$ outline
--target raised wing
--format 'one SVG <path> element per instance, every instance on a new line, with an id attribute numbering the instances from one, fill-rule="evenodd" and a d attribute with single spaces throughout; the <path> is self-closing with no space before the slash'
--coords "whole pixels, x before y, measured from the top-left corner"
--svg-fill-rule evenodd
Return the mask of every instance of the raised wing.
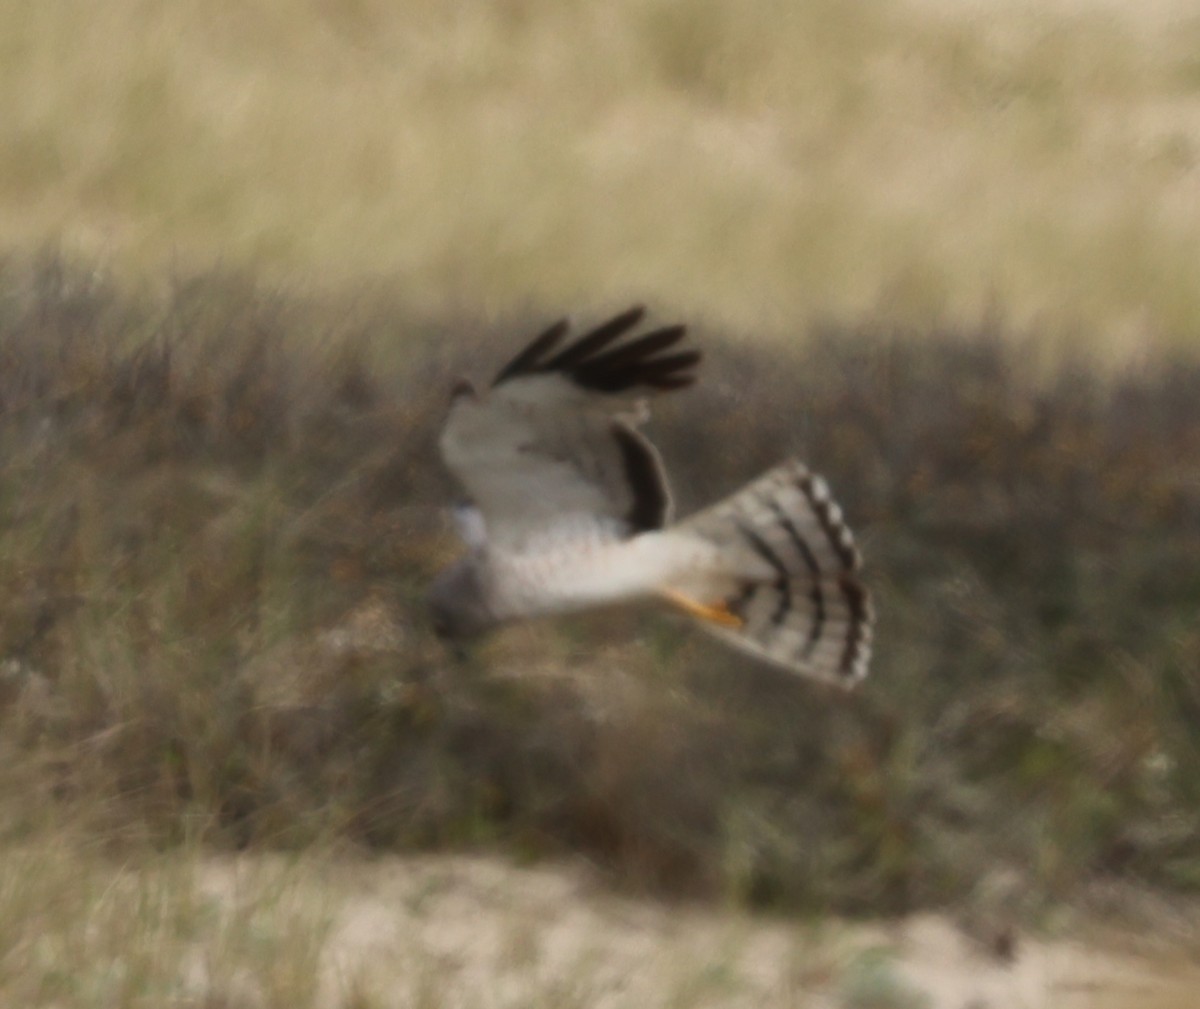
<path id="1" fill-rule="evenodd" d="M 467 391 L 456 396 L 439 442 L 443 458 L 480 508 L 491 545 L 524 551 L 555 537 L 619 539 L 667 524 L 670 514 L 670 493 L 657 451 L 635 428 L 645 414 L 636 397 L 648 392 L 673 390 L 692 384 L 699 352 L 673 350 L 686 334 L 683 326 L 664 327 L 631 339 L 623 339 L 643 320 L 643 308 L 628 310 L 560 349 L 569 327 L 565 320 L 547 329 L 499 371 L 486 395 Z"/>

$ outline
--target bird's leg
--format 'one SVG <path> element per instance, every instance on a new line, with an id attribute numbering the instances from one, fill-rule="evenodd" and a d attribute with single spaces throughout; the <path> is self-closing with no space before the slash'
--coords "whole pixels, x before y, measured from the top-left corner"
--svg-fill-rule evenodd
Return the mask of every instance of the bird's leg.
<path id="1" fill-rule="evenodd" d="M 737 629 L 744 625 L 744 620 L 730 611 L 724 600 L 711 604 L 703 603 L 675 589 L 664 588 L 659 591 L 663 598 L 682 611 L 696 618 L 728 628 Z"/>

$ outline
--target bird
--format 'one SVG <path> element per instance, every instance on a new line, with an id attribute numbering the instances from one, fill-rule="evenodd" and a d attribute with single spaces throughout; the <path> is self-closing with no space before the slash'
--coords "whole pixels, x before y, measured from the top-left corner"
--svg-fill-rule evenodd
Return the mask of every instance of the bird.
<path id="1" fill-rule="evenodd" d="M 801 677 L 850 688 L 866 676 L 871 657 L 874 614 L 870 594 L 860 578 L 861 554 L 826 481 L 797 458 L 787 459 L 717 503 L 675 523 L 667 474 L 659 452 L 638 428 L 649 418 L 648 400 L 694 384 L 702 353 L 685 345 L 686 326 L 671 325 L 638 334 L 646 309 L 636 305 L 567 343 L 569 320 L 555 321 L 502 367 L 483 391 L 461 378 L 452 390 L 449 410 L 438 441 L 442 460 L 468 494 L 452 511 L 465 553 L 434 577 L 426 599 L 433 630 L 444 642 L 459 647 L 506 623 L 619 604 L 644 605 L 660 602 L 686 614 L 733 648 Z"/>

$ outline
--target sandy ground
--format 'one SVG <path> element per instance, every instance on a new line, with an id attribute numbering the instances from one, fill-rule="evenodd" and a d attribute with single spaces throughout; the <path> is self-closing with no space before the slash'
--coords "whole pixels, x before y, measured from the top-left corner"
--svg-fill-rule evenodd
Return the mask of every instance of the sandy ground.
<path id="1" fill-rule="evenodd" d="M 1103 942 L 1020 937 L 1013 958 L 1003 960 L 968 937 L 947 917 L 925 913 L 900 922 L 872 924 L 756 918 L 741 913 L 615 896 L 599 888 L 585 867 L 518 868 L 490 858 L 438 857 L 329 865 L 321 888 L 329 900 L 329 933 L 322 952 L 323 1003 L 332 1005 L 369 991 L 371 1005 L 504 1006 L 800 1006 L 824 1009 L 1192 1009 L 1200 1003 L 1200 961 L 1175 953 L 1135 953 L 1131 937 L 1112 936 Z M 248 867 L 222 862 L 207 869 L 205 886 L 217 896 L 234 898 Z"/>

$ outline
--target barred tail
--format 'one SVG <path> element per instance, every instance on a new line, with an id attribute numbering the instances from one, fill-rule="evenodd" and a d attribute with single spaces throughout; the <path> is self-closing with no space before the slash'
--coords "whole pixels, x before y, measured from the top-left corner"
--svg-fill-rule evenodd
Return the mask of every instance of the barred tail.
<path id="1" fill-rule="evenodd" d="M 716 545 L 728 565 L 714 610 L 727 614 L 733 619 L 705 622 L 705 626 L 729 643 L 795 673 L 850 687 L 866 675 L 871 652 L 873 613 L 869 595 L 857 576 L 862 562 L 849 529 L 824 480 L 795 460 L 773 469 L 727 499 L 685 520 L 678 529 Z"/>

